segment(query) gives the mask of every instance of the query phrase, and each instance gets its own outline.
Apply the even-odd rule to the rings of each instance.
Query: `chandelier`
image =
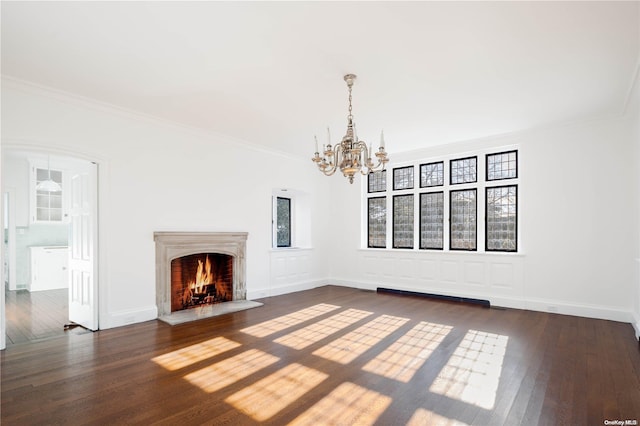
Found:
[[[378,161],[374,164],[372,160],[372,145],[367,146],[366,142],[358,139],[352,112],[352,87],[357,75],[353,74],[346,74],[344,79],[348,87],[349,98],[347,131],[341,142],[333,148],[331,141],[329,129],[327,128],[328,138],[327,146],[323,146],[322,157],[319,151],[317,137],[315,137],[315,154],[311,161],[316,163],[320,171],[327,176],[333,175],[338,168],[349,181],[352,185],[354,179],[354,175],[359,172],[363,175],[380,170],[384,170],[386,164],[389,160],[385,151],[384,138],[383,132],[381,132],[380,145],[377,152],[374,154]]]

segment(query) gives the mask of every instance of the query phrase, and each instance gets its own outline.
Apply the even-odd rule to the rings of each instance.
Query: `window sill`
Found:
[[[307,251],[315,249],[312,247],[273,247],[269,249],[271,252],[290,251]]]
[[[438,254],[443,255],[461,255],[470,256],[479,255],[496,256],[525,257],[525,252],[508,252],[486,251],[477,251],[455,250],[420,249],[402,249],[398,248],[394,249],[390,248],[359,248],[358,251],[367,252],[412,253]]]

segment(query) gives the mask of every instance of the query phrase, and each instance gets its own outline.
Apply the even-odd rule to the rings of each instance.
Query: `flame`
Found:
[[[198,266],[195,281],[190,281],[187,286],[195,293],[202,293],[204,286],[213,283],[213,275],[211,271],[211,263],[207,254],[205,261],[206,262],[202,262],[202,260],[198,260]]]

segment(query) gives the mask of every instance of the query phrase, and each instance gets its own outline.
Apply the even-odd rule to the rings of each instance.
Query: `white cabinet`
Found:
[[[29,291],[49,290],[56,289],[68,288],[68,247],[64,246],[32,246],[30,249],[31,271],[31,278],[29,286]]]

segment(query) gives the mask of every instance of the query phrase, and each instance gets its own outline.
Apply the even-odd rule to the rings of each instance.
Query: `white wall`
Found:
[[[362,198],[353,196],[354,189],[337,181],[332,187],[347,213],[338,231],[345,235],[344,244],[334,247],[332,276],[339,283],[367,288],[384,287],[486,299],[497,305],[612,319],[631,322],[634,267],[637,250],[637,217],[630,206],[637,198],[632,145],[629,140],[628,125],[624,117],[560,126],[501,137],[472,141],[411,153],[391,154],[391,160],[398,162],[464,153],[472,150],[515,145],[519,146],[519,220],[521,251],[517,254],[502,254],[360,249],[360,216]],[[387,146],[392,149],[394,140],[389,134]]]
[[[2,102],[2,142],[4,148],[43,148],[66,154],[72,154],[98,162],[99,184],[99,270],[100,328],[107,328],[155,318],[155,260],[154,231],[245,231],[249,233],[247,245],[247,297],[254,298],[317,285],[326,257],[325,221],[319,219],[326,214],[319,198],[327,193],[328,185],[307,161],[255,149],[218,136],[205,135],[195,131],[144,118],[58,93],[47,91],[10,80],[3,81]],[[308,226],[312,226],[310,234],[312,250],[306,250],[307,259],[303,271],[277,286],[271,281],[272,262],[280,255],[271,249],[271,195],[274,188],[289,188],[310,194]],[[271,162],[278,166],[264,166]]]
[[[635,185],[634,190],[634,195],[633,212],[635,223],[635,232],[636,244],[634,252],[634,261],[633,289],[631,297],[632,303],[634,325],[636,333],[636,337],[640,338],[640,71],[636,76],[635,84],[631,93],[628,105],[626,111],[626,117],[629,123],[630,143],[633,148],[634,178]]]

